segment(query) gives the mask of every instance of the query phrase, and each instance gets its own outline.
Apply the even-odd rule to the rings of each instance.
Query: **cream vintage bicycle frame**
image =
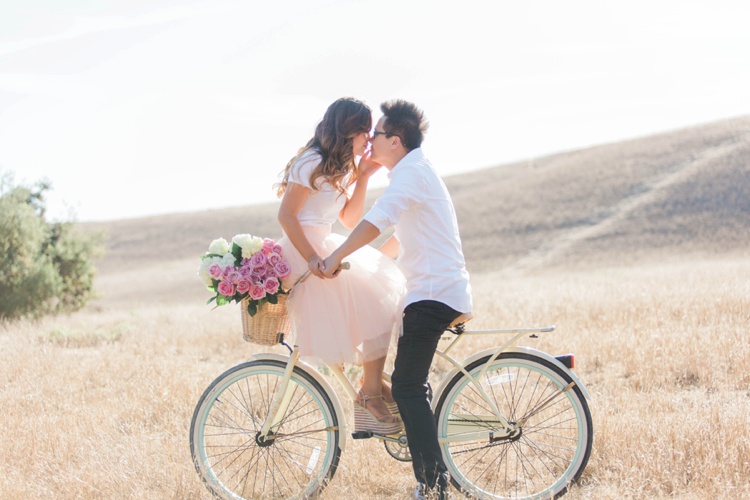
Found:
[[[556,328],[552,327],[515,329],[482,330],[468,330],[456,335],[446,348],[436,350],[436,355],[448,361],[454,368],[442,381],[440,387],[436,393],[435,401],[446,383],[451,380],[456,373],[463,373],[488,405],[494,416],[501,425],[504,432],[512,435],[522,423],[510,423],[500,411],[478,381],[486,372],[488,368],[500,354],[504,352],[520,338],[526,335],[551,332]],[[459,362],[448,353],[466,336],[489,335],[494,334],[514,334],[511,338],[500,347],[491,349],[491,355],[484,365],[483,369],[474,377],[466,370],[467,360]],[[289,391],[289,383],[294,367],[299,365],[299,353],[296,345],[289,356],[283,378],[259,434],[268,438],[270,432],[278,427],[291,399],[293,391]],[[341,365],[326,365],[348,395],[352,400],[356,399],[356,391],[353,385],[344,373]],[[459,437],[441,438],[440,442],[448,442],[470,440],[485,436],[489,431],[484,430],[473,434],[463,433]],[[329,396],[334,402],[334,407],[338,410],[341,406],[335,393],[331,390]],[[339,428],[345,432],[345,423],[343,415],[339,415]],[[587,395],[579,381],[573,382],[558,392],[564,392],[577,383]],[[312,370],[319,374],[313,367],[308,366],[300,368]],[[319,432],[323,430],[336,430],[332,429],[319,429],[311,432]],[[396,441],[395,438],[382,437],[386,439]],[[443,340],[451,337],[444,336]],[[391,378],[385,374],[386,379]]]
[[[433,403],[437,402],[447,383],[458,373],[462,373],[470,382],[486,403],[501,426],[503,431],[508,435],[516,432],[521,423],[510,423],[498,408],[479,382],[491,364],[504,352],[520,338],[525,335],[552,332],[555,326],[539,328],[505,329],[487,330],[467,330],[455,335],[446,348],[436,350],[436,355],[446,360],[454,367],[443,379],[433,398]],[[481,352],[489,356],[482,369],[474,378],[465,368],[473,361],[471,357],[460,362],[448,354],[465,336],[493,335],[496,334],[514,334],[507,342],[500,347]],[[480,426],[485,430],[472,433],[464,432],[458,437],[443,438],[439,439],[439,443],[465,441],[486,437],[490,431],[486,430],[486,426]],[[473,429],[477,427],[470,424],[478,417],[464,416],[462,421],[467,423],[454,425],[457,427],[461,426]],[[450,339],[450,336],[443,336],[441,340]],[[482,418],[482,422],[487,422],[487,418]]]
[[[301,366],[298,350],[296,344],[288,358],[286,369],[278,390],[269,408],[268,414],[260,431],[260,436],[273,439],[273,435],[269,436],[270,431],[278,428],[291,400],[293,391],[288,388],[295,365],[311,374],[319,383],[324,381],[319,371],[311,366]],[[337,365],[326,365],[353,401],[356,397],[356,392],[352,384],[343,372],[342,367]],[[337,414],[343,411],[336,394],[328,383],[320,383],[331,399]],[[345,430],[346,426],[342,413],[339,417],[339,428]],[[336,430],[336,428],[316,429],[306,433],[317,432],[324,430]],[[264,359],[264,355],[257,355],[256,359]],[[282,356],[273,356],[275,360]]]

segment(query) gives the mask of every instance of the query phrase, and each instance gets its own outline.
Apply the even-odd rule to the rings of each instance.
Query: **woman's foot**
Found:
[[[386,405],[388,409],[391,414],[401,416],[397,405],[392,395],[391,387],[384,381],[382,381],[382,395]]]
[[[381,380],[381,395],[389,412],[393,415],[399,415],[399,410],[397,405],[392,395],[391,387],[385,380]],[[359,392],[363,393],[364,375],[362,375],[359,379],[358,383],[360,388]]]
[[[383,379],[382,384],[382,394],[383,398],[387,404],[394,403],[396,402],[393,398],[391,388]]]
[[[380,434],[394,434],[402,431],[403,425],[401,420],[398,416],[391,414],[385,401],[382,394],[372,395],[368,395],[360,390],[354,405],[355,427],[355,431],[371,431]]]

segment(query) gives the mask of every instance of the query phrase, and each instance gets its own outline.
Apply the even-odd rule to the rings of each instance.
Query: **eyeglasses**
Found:
[[[397,134],[389,133],[385,131],[381,131],[375,130],[370,134],[370,139],[371,141],[375,139],[378,135],[384,135],[386,138],[394,136],[401,138],[402,137]]]

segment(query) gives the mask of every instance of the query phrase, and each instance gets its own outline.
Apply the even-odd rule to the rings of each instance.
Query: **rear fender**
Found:
[[[549,354],[531,347],[517,346],[504,349],[502,353],[524,353],[543,358],[566,372],[580,389],[583,395],[588,400],[592,400],[585,386],[573,371],[565,366],[564,364]],[[438,388],[435,392],[432,401],[432,406],[433,412],[443,392],[448,384],[460,370],[455,367],[443,380]],[[498,352],[498,348],[490,348],[474,354],[463,360],[459,365],[465,367],[476,361],[485,357],[494,355]]]

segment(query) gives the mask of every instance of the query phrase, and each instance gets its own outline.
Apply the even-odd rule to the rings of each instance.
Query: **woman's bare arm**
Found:
[[[339,213],[339,220],[346,229],[352,229],[358,224],[363,212],[366,196],[367,185],[370,177],[383,166],[371,160],[370,159],[370,152],[367,152],[360,160],[357,173],[357,181],[353,193]]]
[[[304,203],[311,192],[311,189],[296,183],[289,183],[283,197],[278,214],[278,220],[281,225],[283,230],[299,253],[308,261],[308,267],[312,273],[319,277],[323,278],[324,276],[320,270],[323,260],[317,253],[308,240],[303,231],[298,218],[298,215]]]

